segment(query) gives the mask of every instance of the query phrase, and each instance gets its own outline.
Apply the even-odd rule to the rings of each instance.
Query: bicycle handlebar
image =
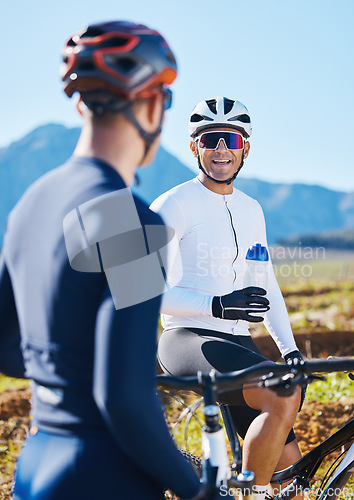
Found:
[[[354,358],[336,358],[334,359],[319,359],[302,362],[294,366],[286,364],[265,363],[236,371],[224,373],[217,373],[213,370],[209,373],[198,372],[198,376],[178,377],[161,375],[157,376],[157,384],[165,388],[170,388],[192,390],[196,390],[208,382],[220,388],[231,388],[241,385],[255,377],[259,377],[269,375],[270,378],[291,373],[300,373],[306,375],[314,373],[326,373],[344,371],[354,371]]]

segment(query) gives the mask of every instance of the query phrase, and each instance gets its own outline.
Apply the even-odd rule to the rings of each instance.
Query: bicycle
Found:
[[[166,389],[183,389],[197,392],[202,389],[204,402],[204,413],[205,424],[202,430],[202,460],[188,452],[183,453],[202,477],[202,481],[213,491],[213,499],[224,498],[235,487],[251,497],[254,478],[252,472],[245,471],[242,476],[232,477],[233,472],[239,472],[242,464],[241,448],[230,418],[227,414],[227,405],[221,407],[226,430],[232,449],[234,464],[230,467],[227,456],[225,438],[219,422],[219,408],[217,404],[217,391],[231,389],[251,381],[255,386],[272,388],[285,396],[293,391],[296,386],[324,378],[314,374],[323,372],[354,371],[354,358],[304,361],[295,366],[283,365],[259,365],[235,372],[217,374],[214,370],[208,374],[199,373],[196,377],[157,376],[157,384]],[[329,468],[319,489],[315,500],[335,500],[347,482],[354,469],[354,422],[352,418],[348,423],[290,467],[274,473],[271,479],[272,485],[290,481],[292,482],[273,498],[277,500],[291,499],[302,491],[309,489],[316,473],[324,459],[333,452],[343,447],[347,447]],[[199,399],[192,407],[193,412],[200,403]]]

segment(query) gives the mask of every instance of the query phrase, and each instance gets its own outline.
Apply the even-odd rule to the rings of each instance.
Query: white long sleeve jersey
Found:
[[[173,188],[156,199],[149,208],[161,215],[166,225],[174,229],[174,236],[169,244],[166,270],[168,289],[165,293],[162,302],[162,324],[165,330],[178,327],[190,327],[206,329],[238,335],[250,335],[248,322],[241,320],[226,320],[213,317],[211,307],[213,297],[227,294],[244,287],[244,278],[246,267],[246,254],[249,247],[257,243],[267,246],[265,223],[262,209],[258,202],[240,191],[234,188],[232,194],[220,195],[206,188],[197,177],[192,180]],[[270,261],[269,260],[267,296],[270,302],[270,308],[265,317],[265,326],[277,345],[283,356],[297,349],[291,328],[285,304]]]

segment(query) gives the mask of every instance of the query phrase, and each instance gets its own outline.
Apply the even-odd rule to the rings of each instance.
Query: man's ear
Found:
[[[135,116],[142,127],[146,132],[151,133],[155,132],[159,125],[160,124],[161,114],[163,110],[163,97],[159,92],[157,94],[145,99],[136,101],[133,105],[132,109]]]
[[[86,107],[82,100],[81,96],[80,96],[76,104],[77,111],[78,111],[81,116],[83,116],[84,112]]]
[[[198,155],[198,150],[196,142],[192,140],[190,143],[190,148],[194,157],[197,157]]]
[[[246,159],[248,157],[250,149],[250,144],[247,140],[247,142],[245,142],[244,149],[244,158]]]
[[[162,94],[158,93],[146,101],[148,105],[147,110],[147,117],[149,130],[147,130],[152,132],[156,130],[160,123],[161,115],[163,108],[163,98]]]

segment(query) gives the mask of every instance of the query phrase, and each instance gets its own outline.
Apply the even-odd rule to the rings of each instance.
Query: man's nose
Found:
[[[228,150],[227,146],[226,145],[225,141],[222,137],[219,141],[219,142],[216,149],[217,151],[221,151]]]

